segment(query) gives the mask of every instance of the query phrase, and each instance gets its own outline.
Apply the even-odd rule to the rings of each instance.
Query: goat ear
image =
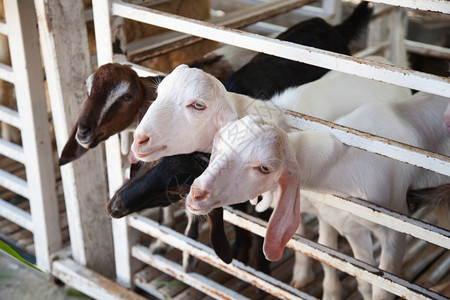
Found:
[[[281,175],[278,181],[278,186],[280,194],[278,201],[269,221],[266,236],[264,241],[263,250],[267,260],[274,261],[279,260],[282,256],[284,247],[298,228],[300,221],[300,195],[299,188],[300,188],[298,172],[297,168],[286,166]]]
[[[224,231],[223,214],[223,208],[216,208],[207,215],[207,219],[209,223],[210,227],[210,238],[213,249],[220,259],[226,263],[231,263],[232,259],[233,259],[232,250]]]
[[[64,147],[60,157],[59,160],[59,166],[62,166],[80,157],[88,151],[89,150],[83,147],[77,142],[75,138],[77,130],[77,124],[75,124],[72,129],[70,136]]]

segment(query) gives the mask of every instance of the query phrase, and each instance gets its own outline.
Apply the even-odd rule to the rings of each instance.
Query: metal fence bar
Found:
[[[177,232],[169,228],[160,225],[156,222],[152,220],[137,214],[134,214],[127,218],[130,226],[154,237],[173,247],[186,252],[190,255],[194,256],[228,273],[254,285],[260,289],[265,291],[277,297],[288,299],[315,299],[315,298],[269,276],[252,268],[247,266],[236,260],[229,264],[224,263],[213,253],[212,249]]]
[[[287,12],[293,9],[303,6],[317,0],[285,0],[283,1],[268,2],[253,6],[229,13],[221,17],[215,18],[205,21],[209,23],[232,28],[241,28],[255,23]],[[199,42],[202,38],[176,32],[168,32],[156,36],[160,40],[155,42],[155,37],[152,37],[138,41],[134,43],[130,43],[127,47],[128,55],[130,61],[137,62],[178,49],[184,46]],[[143,46],[144,42],[148,46]]]
[[[8,35],[8,27],[5,22],[0,21],[0,34],[7,35]]]
[[[33,223],[31,218],[31,214],[6,201],[2,199],[0,199],[0,215],[5,218],[18,225],[26,229],[31,232],[33,232]]]
[[[435,226],[429,224],[386,209],[364,200],[354,199],[346,199],[333,195],[322,194],[304,190],[300,192],[305,195],[330,206],[334,207],[370,221],[413,236],[434,244],[444,248],[450,249],[450,232]]]
[[[14,83],[14,76],[12,71],[12,67],[2,63],[0,63],[0,80],[4,80],[10,82],[10,83]]]
[[[293,60],[360,76],[414,89],[419,89],[423,91],[447,97],[450,86],[450,79],[424,73],[404,68],[369,61],[362,59],[284,41],[280,41],[250,33],[215,25],[205,22],[182,17],[175,15],[141,7],[127,3],[113,2],[111,12],[115,15],[153,25],[202,37],[224,43]],[[416,81],[422,81],[419,88]]]
[[[10,190],[19,195],[23,196],[24,198],[28,198],[30,197],[30,193],[28,185],[26,181],[1,169],[0,170],[0,185]]]
[[[450,176],[450,158],[446,156],[423,150],[391,140],[366,133],[364,133],[354,129],[329,122],[292,111],[289,111],[287,115],[289,124],[297,129],[306,130],[322,130],[330,132],[338,139],[345,144],[371,152],[385,156],[416,166],[425,168],[445,175]]]
[[[439,299],[440,295],[415,284],[413,284],[399,277],[386,272],[368,264],[309,240],[298,235],[294,236],[286,245],[286,246],[336,268],[350,275],[358,277],[384,289],[392,293],[407,299]],[[224,211],[224,220],[254,233],[263,237],[265,236],[267,223],[225,206]]]
[[[22,126],[20,118],[18,112],[2,105],[0,105],[0,121],[1,121],[20,129]]]
[[[398,6],[415,9],[427,11],[439,12],[447,14],[450,14],[450,6],[448,0],[371,0],[371,2],[381,3],[390,5],[394,6]]]
[[[437,57],[445,59],[450,59],[450,49],[444,47],[417,42],[418,41],[404,40],[406,48],[408,51],[424,55]],[[450,2],[449,5],[450,7]]]
[[[199,274],[193,272],[189,273],[184,272],[181,266],[167,259],[160,255],[154,255],[150,252],[149,248],[141,245],[137,245],[132,247],[132,255],[143,262],[150,265],[179,280],[216,299],[240,299],[244,300],[248,298],[241,295]]]
[[[109,300],[121,300],[125,299],[130,300],[145,300],[146,298],[122,287],[111,280],[83,266],[71,259],[66,258],[64,259],[60,259],[52,263],[52,274],[59,279],[70,286],[75,287],[87,295],[96,299]]]
[[[16,144],[15,144],[0,138],[0,154],[10,158],[23,164],[25,163],[25,158],[23,150],[24,149]]]

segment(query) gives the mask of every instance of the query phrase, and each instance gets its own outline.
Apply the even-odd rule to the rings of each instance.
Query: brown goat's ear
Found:
[[[72,129],[70,136],[64,147],[60,157],[59,160],[59,166],[62,166],[77,159],[87,152],[88,150],[80,145],[76,140],[75,138],[77,130],[77,126],[75,125]]]
[[[207,219],[209,223],[210,227],[210,238],[213,249],[220,259],[226,263],[231,263],[233,258],[232,251],[231,247],[225,234],[223,219],[223,208],[216,208],[207,215]]]

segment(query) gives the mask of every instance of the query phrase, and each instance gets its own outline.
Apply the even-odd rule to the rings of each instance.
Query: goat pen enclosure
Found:
[[[61,167],[61,173],[71,250],[66,252],[59,233],[65,222],[58,225],[57,194],[39,196],[38,189],[24,196],[37,197],[35,208],[21,221],[24,214],[8,203],[0,207],[1,214],[26,229],[51,238],[34,238],[38,266],[97,299],[116,298],[132,299],[141,297],[122,288],[138,288],[157,298],[193,299],[207,297],[226,299],[257,298],[313,299],[320,296],[320,265],[315,264],[316,281],[299,290],[289,286],[294,251],[302,252],[337,268],[349,299],[358,299],[354,275],[408,299],[441,299],[445,295],[428,290],[432,286],[450,282],[450,236],[449,232],[420,221],[393,213],[357,200],[351,201],[330,195],[318,197],[340,209],[346,210],[408,234],[408,249],[402,278],[386,273],[352,258],[348,245],[341,239],[338,252],[311,241],[317,237],[317,224],[314,219],[308,220],[307,237],[296,236],[290,241],[283,259],[273,264],[271,278],[235,260],[229,265],[222,263],[210,249],[204,226],[198,243],[179,234],[185,224],[182,210],[176,213],[177,228],[170,229],[155,223],[154,210],[110,222],[102,210],[109,196],[124,182],[118,135],[106,141],[106,165],[100,148],[72,165]],[[292,10],[308,16],[320,15],[337,24],[341,16],[341,1],[325,0],[321,4],[310,6],[315,1],[289,0],[262,2],[248,1],[254,6],[203,22],[156,11],[149,8],[158,1],[130,1],[94,0],[92,11],[96,34],[98,65],[115,61],[131,64],[140,75],[160,73],[137,64],[139,57],[151,57],[196,41],[196,37],[212,40],[361,76],[448,97],[450,93],[450,83],[448,78],[370,62],[360,59],[286,43],[247,32],[224,27],[240,28]],[[90,11],[85,12],[80,1],[36,1],[8,1],[6,22],[0,24],[0,33],[10,36],[12,67],[2,64],[0,78],[15,83],[21,118],[26,120],[47,119],[28,116],[27,111],[44,115],[42,109],[25,108],[23,94],[32,89],[21,88],[24,78],[38,81],[32,91],[43,91],[43,76],[7,75],[11,72],[20,72],[22,64],[18,59],[27,56],[14,49],[27,38],[12,32],[22,26],[8,25],[9,20],[34,23],[30,15],[18,16],[24,12],[31,14],[35,6],[57,144],[61,150],[85,92],[84,81],[93,70],[85,33],[85,16],[90,16]],[[289,119],[294,127],[331,131],[347,144],[423,167],[450,176],[450,158],[409,148],[391,141],[381,140],[325,122],[297,115]],[[45,148],[44,153],[24,143],[22,154],[1,148],[3,155],[17,159],[26,166],[27,178],[44,178],[50,182],[42,186],[53,186],[56,181],[53,173],[53,157],[43,160],[52,151]],[[120,33],[121,18],[131,19],[176,31],[169,40],[153,45],[150,38],[141,50],[139,43],[127,43]],[[411,12],[427,11],[450,15],[450,5],[445,0],[397,1],[380,0],[372,2],[403,6]],[[229,224],[235,224],[264,237],[266,228],[264,222],[227,208],[223,216]],[[450,59],[449,49],[406,40],[407,50]],[[179,250],[184,250],[201,260],[195,273],[185,273],[180,266],[181,254]],[[148,251],[148,235],[160,239],[173,247],[164,257]],[[382,37],[363,51],[366,55],[390,47],[394,40]],[[29,123],[23,122],[22,139],[33,140],[32,135],[46,133],[32,128],[26,129]],[[118,39],[129,56],[114,56],[112,46]],[[272,30],[275,26],[259,22],[255,27]],[[28,173],[47,165],[48,173]],[[17,120],[2,113],[2,121]],[[38,49],[26,46],[27,51],[39,53]],[[227,224],[227,234],[232,241],[233,236]],[[41,128],[37,121],[32,121],[34,128]],[[43,189],[43,193],[58,191],[54,189]],[[67,37],[67,28],[72,28],[71,35]],[[423,218],[420,211],[414,218]],[[27,70],[39,71],[37,66]],[[380,252],[377,243],[374,252]]]

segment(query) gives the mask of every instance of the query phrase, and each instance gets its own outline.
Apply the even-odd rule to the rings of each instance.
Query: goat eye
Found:
[[[261,173],[266,174],[270,173],[271,171],[271,170],[268,166],[262,165],[263,166],[259,166],[258,169]]]
[[[127,93],[123,95],[123,99],[126,101],[131,101],[132,99],[132,95],[128,93]]]
[[[204,110],[206,107],[207,106],[203,103],[199,102],[195,102],[191,104],[195,109],[200,110]]]

